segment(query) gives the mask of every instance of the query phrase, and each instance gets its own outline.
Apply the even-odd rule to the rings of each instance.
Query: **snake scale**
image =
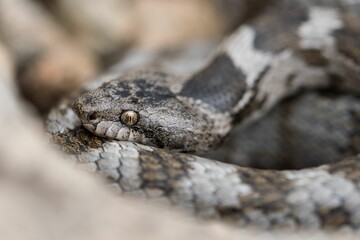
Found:
[[[168,204],[181,206],[204,218],[221,219],[241,226],[252,225],[267,229],[360,229],[360,223],[360,146],[360,106],[358,98],[360,87],[360,0],[277,0],[266,6],[256,15],[251,17],[220,44],[204,68],[189,77],[179,77],[156,70],[146,70],[132,71],[110,81],[99,81],[85,88],[81,93],[66,99],[48,115],[47,128],[53,142],[80,166],[107,178],[109,184],[124,194],[141,196]],[[283,161],[288,168],[290,159],[297,159],[299,164],[293,168],[310,167],[305,169],[271,170],[239,166],[234,164],[235,159],[225,163],[194,155],[193,152],[205,152],[219,146],[236,124],[241,126],[242,137],[235,155],[259,162],[262,168],[266,168],[270,158]],[[295,93],[310,90],[297,100],[289,100],[279,105],[280,100]],[[282,132],[284,141],[271,137],[276,132]],[[316,135],[315,140],[308,138],[309,132]],[[280,125],[269,119],[279,119]],[[296,125],[297,131],[289,130]]]

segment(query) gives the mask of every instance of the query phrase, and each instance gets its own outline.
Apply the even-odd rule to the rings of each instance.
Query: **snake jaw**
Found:
[[[95,126],[91,124],[89,124],[83,123],[83,126],[88,130],[91,132],[94,132],[95,130]]]

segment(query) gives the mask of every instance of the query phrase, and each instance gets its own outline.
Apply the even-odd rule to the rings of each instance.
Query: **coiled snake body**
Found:
[[[72,105],[73,97],[66,100],[50,113],[48,120],[48,130],[53,140],[81,166],[106,176],[111,184],[120,191],[183,206],[206,218],[220,218],[240,225],[253,224],[266,228],[360,228],[360,175],[359,152],[360,107],[357,97],[360,91],[360,0],[325,1],[303,0],[283,0],[274,2],[239,28],[221,44],[206,67],[189,78],[180,78],[157,71],[140,71],[128,73],[117,79],[105,82],[100,87],[89,86]],[[333,134],[336,144],[328,146],[319,145],[313,148],[331,155],[332,160],[319,162],[337,162],[301,170],[264,170],[237,166],[179,152],[203,152],[218,146],[229,133],[235,124],[249,125],[254,120],[263,116],[283,98],[301,89],[320,89],[332,91],[328,102],[333,106],[318,114],[331,117],[330,111],[337,111],[335,122],[345,121],[344,130],[338,130],[336,124],[327,126],[317,125],[319,136]],[[266,142],[268,131],[260,137],[265,141],[264,148],[257,148],[255,156],[266,156],[268,146],[275,145],[273,141]],[[307,102],[306,109],[311,109],[325,101],[314,102],[318,98],[311,95],[304,98]],[[297,124],[300,128],[307,124],[300,119]],[[304,156],[310,155],[306,150],[297,155]],[[334,102],[331,94],[340,95]]]

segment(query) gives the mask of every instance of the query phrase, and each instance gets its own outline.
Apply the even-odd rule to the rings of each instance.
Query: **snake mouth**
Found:
[[[95,126],[92,124],[83,123],[83,126],[88,130],[91,132],[94,132],[95,130]]]
[[[165,148],[165,145],[157,136],[154,140],[157,147],[160,148]]]

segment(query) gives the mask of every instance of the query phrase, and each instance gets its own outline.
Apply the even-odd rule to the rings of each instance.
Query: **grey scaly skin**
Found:
[[[339,158],[343,158],[341,162],[303,170],[284,171],[244,168],[178,152],[205,151],[216,147],[237,123],[245,126],[263,116],[283,98],[303,88],[324,88],[348,94],[358,94],[360,89],[359,47],[360,25],[360,3],[356,1],[319,1],[305,0],[291,1],[285,0],[275,2],[241,27],[222,43],[211,61],[202,70],[185,80],[175,83],[176,77],[156,71],[133,72],[108,82],[80,96],[73,104],[74,112],[70,109],[73,100],[68,99],[49,115],[48,128],[53,140],[83,167],[106,176],[111,184],[121,192],[135,194],[185,207],[206,218],[220,218],[240,225],[251,224],[267,228],[349,228],[358,229],[360,225],[360,167],[358,155],[359,104],[356,97],[346,100],[354,104],[341,105],[335,101],[329,104],[339,104],[333,109],[344,110],[339,116],[349,116],[342,121],[352,124],[348,129],[342,130],[344,139],[335,144],[343,144]],[[317,127],[324,127],[321,120],[313,120]],[[89,133],[82,125],[97,136]],[[140,144],[154,146],[159,148],[148,147]],[[313,112],[319,114],[317,107]],[[163,150],[158,147],[175,150]]]

